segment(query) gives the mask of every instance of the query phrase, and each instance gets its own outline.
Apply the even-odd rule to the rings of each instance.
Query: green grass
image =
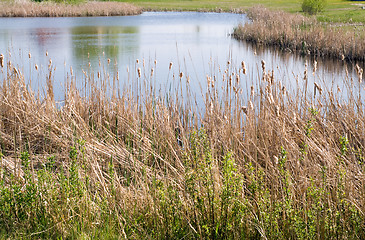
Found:
[[[213,11],[219,9],[225,11],[229,11],[233,9],[246,9],[256,5],[262,5],[265,7],[276,10],[282,10],[290,12],[302,12],[301,7],[302,1],[288,0],[275,1],[265,0],[222,0],[224,1],[216,0],[202,0],[198,1],[192,0],[155,0],[151,1],[141,0],[126,0],[123,2],[130,2],[146,9],[159,10],[172,10],[191,11],[202,10]],[[327,22],[365,22],[365,10],[361,10],[361,6],[354,4],[365,4],[365,1],[354,1],[332,0],[327,0],[327,4],[323,13],[317,15],[319,20]]]

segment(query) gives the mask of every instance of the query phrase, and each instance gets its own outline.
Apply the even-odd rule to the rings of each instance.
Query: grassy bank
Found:
[[[108,2],[90,2],[75,4],[68,4],[48,2],[37,3],[33,2],[25,2],[21,3],[11,2],[0,2],[0,17],[71,17],[94,16],[110,16],[133,15],[140,14],[142,10],[140,8],[128,3]]]
[[[2,85],[0,89],[0,144],[1,148],[0,189],[0,220],[1,238],[60,238],[193,239],[257,239],[261,238],[278,239],[365,239],[365,167],[364,162],[365,128],[363,99],[360,92],[362,76],[357,79],[340,79],[345,83],[342,89],[333,81],[316,78],[315,84],[308,84],[308,73],[316,75],[315,69],[307,69],[301,78],[295,79],[289,84],[275,78],[275,74],[262,63],[260,74],[246,72],[251,68],[243,63],[228,62],[216,75],[208,75],[202,95],[205,99],[203,108],[196,104],[191,92],[189,73],[176,71],[180,67],[170,64],[170,80],[179,83],[173,91],[160,91],[153,83],[156,62],[149,67],[138,60],[128,75],[117,72],[106,72],[104,66],[113,62],[101,58],[101,67],[94,72],[88,69],[84,73],[82,90],[75,88],[76,79],[71,70],[65,82],[65,100],[60,104],[55,103],[53,95],[54,81],[54,68],[50,62],[44,98],[30,88],[21,70],[12,64],[9,55],[0,58]],[[130,83],[124,91],[117,91],[117,86]]]
[[[297,14],[292,14],[279,11],[273,11],[260,7],[255,7],[248,10],[248,15],[252,21],[235,29],[234,35],[237,39],[241,39],[258,44],[277,47],[283,50],[287,50],[297,52],[301,54],[308,54],[321,57],[327,57],[341,59],[364,61],[365,59],[364,53],[365,49],[364,30],[360,28],[346,28],[335,25],[331,25],[320,23],[315,19]]]
[[[225,0],[221,1],[215,0],[210,1],[206,0],[194,1],[185,1],[177,0],[173,1],[161,0],[156,1],[142,0],[123,0],[123,2],[129,2],[148,10],[148,9],[155,10],[177,10],[200,11],[244,11],[252,7],[259,5],[274,10],[282,10],[286,12],[296,13],[302,11],[301,7],[302,1],[288,0],[275,1],[263,0],[253,1],[255,0]],[[336,0],[326,0],[327,3],[323,13],[321,13],[317,16],[320,21],[331,22],[358,22],[365,23],[365,12],[362,8],[365,4],[364,2],[360,2]]]

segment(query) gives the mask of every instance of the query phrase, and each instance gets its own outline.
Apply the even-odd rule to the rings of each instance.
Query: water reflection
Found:
[[[124,56],[134,52],[137,52],[139,48],[138,28],[136,27],[95,26],[82,26],[80,27],[75,27],[71,29],[71,35],[73,59],[74,64],[78,66],[84,66],[86,61],[95,62],[99,61],[100,56],[105,56],[118,62]]]
[[[45,85],[45,78],[50,58],[55,69],[54,75],[56,88],[55,99],[62,99],[63,95],[62,84],[67,77],[67,73],[72,65],[79,85],[84,79],[82,70],[91,70],[95,72],[105,70],[114,75],[117,70],[120,81],[120,86],[129,86],[128,82],[137,77],[137,68],[141,68],[149,80],[162,89],[172,89],[179,83],[173,78],[181,72],[190,78],[190,84],[198,96],[206,83],[206,75],[220,75],[227,67],[227,61],[232,62],[231,66],[239,67],[241,61],[245,61],[249,74],[248,78],[254,81],[260,78],[261,70],[261,60],[265,60],[267,70],[274,70],[276,78],[284,82],[295,80],[296,75],[302,79],[306,64],[310,73],[313,68],[314,59],[294,54],[261,47],[237,41],[229,36],[235,26],[248,20],[245,15],[224,13],[158,12],[148,12],[138,16],[74,18],[0,18],[0,52],[5,54],[9,49],[12,53],[12,61],[19,66],[25,66],[23,71],[33,79],[38,79],[36,87],[43,89]],[[339,61],[332,61],[317,59],[318,64],[317,76],[309,75],[310,82],[321,80],[340,84],[345,77],[345,69],[348,68],[350,76],[355,76],[353,64]],[[42,73],[32,71],[26,66],[36,64],[41,67]],[[28,52],[32,52],[32,60],[27,59]],[[153,67],[154,73],[153,78],[148,77]],[[174,63],[171,71],[169,67],[170,61]],[[106,64],[107,59],[111,59],[112,64]],[[138,66],[136,59],[141,60]],[[49,56],[44,56],[47,51]]]

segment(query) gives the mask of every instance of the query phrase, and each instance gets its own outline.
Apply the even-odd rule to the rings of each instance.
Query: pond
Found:
[[[192,89],[196,89],[196,94],[200,95],[200,90],[206,81],[206,75],[214,75],[221,69],[226,68],[228,60],[233,66],[239,66],[241,61],[245,61],[251,79],[258,79],[261,72],[261,60],[266,61],[266,70],[274,69],[276,77],[282,80],[294,80],[296,76],[302,77],[307,61],[310,74],[313,67],[313,60],[290,53],[285,53],[268,49],[260,49],[243,42],[233,39],[230,35],[238,24],[249,21],[245,15],[225,13],[177,12],[146,12],[137,16],[70,18],[0,18],[0,52],[8,58],[11,52],[11,61],[23,71],[32,83],[33,88],[44,90],[46,76],[50,58],[55,69],[54,73],[55,91],[56,100],[62,100],[64,93],[63,85],[71,66],[75,74],[77,83],[82,86],[83,71],[88,72],[117,72],[122,86],[138,74],[137,68],[141,68],[144,74],[149,74],[154,67],[154,80],[156,85],[163,89],[172,88],[174,84],[172,78],[181,72],[190,79]],[[318,61],[317,78],[325,79],[341,83],[345,76],[345,64],[339,61],[325,62]],[[33,67],[36,63],[41,70],[35,71]],[[349,65],[350,74],[352,74],[353,65]],[[28,59],[29,51],[33,57]],[[174,63],[170,71],[170,63]]]

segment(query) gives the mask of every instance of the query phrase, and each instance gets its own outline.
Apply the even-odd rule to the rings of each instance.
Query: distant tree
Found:
[[[302,7],[303,12],[305,12],[309,14],[314,15],[318,13],[323,11],[326,4],[326,0],[303,0]]]

